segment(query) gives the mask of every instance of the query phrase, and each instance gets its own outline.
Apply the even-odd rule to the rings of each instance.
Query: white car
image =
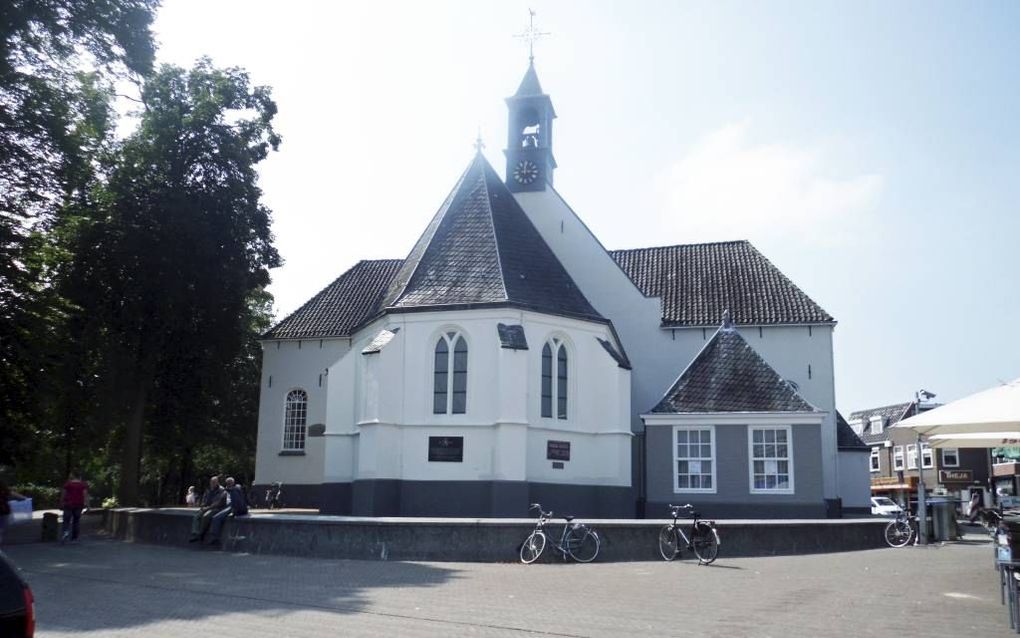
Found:
[[[871,512],[875,515],[894,515],[902,511],[902,508],[896,503],[887,497],[871,497]]]

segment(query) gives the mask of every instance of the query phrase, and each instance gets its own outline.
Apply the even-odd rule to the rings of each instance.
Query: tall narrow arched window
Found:
[[[558,338],[554,338],[545,344],[542,351],[541,376],[541,417],[551,418],[555,415],[559,419],[568,419],[568,355],[566,346]]]
[[[438,338],[434,351],[434,379],[433,414],[462,414],[466,413],[468,348],[465,338],[456,332],[448,332]]]
[[[305,449],[307,421],[307,393],[301,389],[294,389],[287,394],[285,407],[283,447],[284,450],[300,451]]]

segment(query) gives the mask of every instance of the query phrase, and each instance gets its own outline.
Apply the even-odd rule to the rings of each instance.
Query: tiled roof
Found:
[[[389,344],[399,331],[399,327],[394,327],[391,329],[384,329],[379,332],[368,345],[362,350],[362,354],[372,354],[380,352],[385,346]]]
[[[651,413],[779,412],[818,412],[815,408],[801,397],[790,383],[785,380],[729,325],[719,329],[684,371],[658,404],[652,409]]]
[[[595,336],[596,339],[607,353],[612,357],[619,367],[629,370],[632,368],[627,358],[622,353],[618,351],[610,341]]]
[[[399,269],[387,292],[384,308],[389,311],[492,305],[510,305],[542,312],[605,321],[588,301],[482,154],[478,153]]]
[[[383,295],[403,260],[383,260],[361,261],[344,273],[302,306],[267,332],[263,338],[270,339],[292,339],[349,336],[352,330],[378,312]]]
[[[611,255],[645,295],[662,297],[662,322],[664,326],[716,326],[726,310],[730,312],[733,322],[740,325],[831,323],[834,319],[795,285],[777,268],[746,240],[728,242],[684,245],[609,251]]]
[[[532,62],[526,72],[514,96],[515,97],[522,97],[539,96],[544,94],[539,81],[537,75],[533,62]]]
[[[518,324],[507,325],[500,322],[497,326],[497,332],[502,348],[517,350],[528,350],[528,346],[523,326]]]
[[[841,413],[836,411],[837,423],[837,446],[839,450],[857,450],[866,451],[870,448],[854,431]]]
[[[863,410],[855,411],[850,414],[849,421],[863,420],[863,434],[859,437],[867,444],[877,443],[888,440],[889,436],[887,428],[903,419],[914,403],[912,401]],[[883,416],[883,427],[881,432],[873,432],[871,421],[873,416]]]

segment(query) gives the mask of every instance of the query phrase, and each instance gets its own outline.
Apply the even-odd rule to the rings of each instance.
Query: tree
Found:
[[[119,148],[106,180],[96,186],[81,214],[73,272],[67,278],[82,287],[65,286],[67,297],[95,322],[104,347],[106,386],[116,388],[120,409],[112,416],[118,422],[121,453],[118,497],[125,505],[139,502],[140,464],[147,423],[158,434],[151,439],[164,451],[178,442],[203,439],[201,428],[210,425],[225,392],[231,389],[231,371],[250,346],[254,317],[269,280],[268,270],[281,263],[272,242],[269,210],[261,203],[255,167],[281,142],[271,124],[277,108],[267,87],[252,87],[247,74],[238,69],[216,69],[204,58],[191,71],[165,65],[143,85],[140,126]]]
[[[47,398],[60,390],[50,385],[49,367],[68,308],[49,284],[48,228],[59,208],[85,184],[95,149],[88,144],[105,137],[106,95],[111,78],[150,72],[155,49],[150,28],[157,4],[156,0],[7,0],[0,4],[0,427],[0,463],[9,463],[24,457],[35,443]],[[85,77],[75,70],[90,66],[97,71]]]

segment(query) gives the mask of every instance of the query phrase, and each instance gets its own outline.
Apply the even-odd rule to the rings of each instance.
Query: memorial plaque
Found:
[[[547,460],[566,461],[570,461],[570,442],[566,441],[559,441],[549,440],[547,443]]]
[[[555,461],[553,462],[552,463],[552,468],[555,469],[564,469],[564,463],[560,461]]]
[[[429,462],[463,462],[463,437],[429,437],[429,443],[428,458]]]

